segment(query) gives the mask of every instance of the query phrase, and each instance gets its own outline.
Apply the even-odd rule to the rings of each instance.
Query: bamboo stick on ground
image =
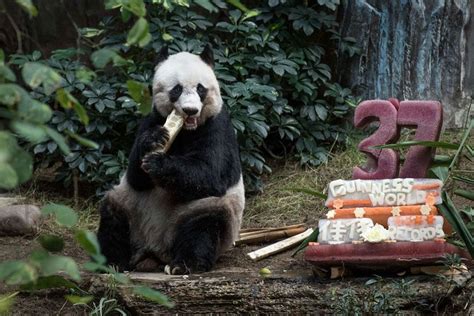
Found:
[[[305,227],[305,224],[297,224],[293,225],[285,226],[281,227],[261,228],[253,228],[241,230],[240,231],[239,237],[241,238],[252,235],[259,234],[266,232],[280,231],[289,229]]]
[[[252,260],[257,261],[264,258],[291,248],[297,245],[310,235],[314,229],[310,228],[305,231],[299,234],[270,245],[247,254]]]
[[[266,242],[274,241],[280,239],[290,237],[298,234],[304,232],[306,228],[303,226],[299,226],[301,227],[296,227],[292,228],[276,230],[272,231],[266,231],[260,232],[253,234],[242,236],[234,243],[235,245],[248,244],[252,244]]]

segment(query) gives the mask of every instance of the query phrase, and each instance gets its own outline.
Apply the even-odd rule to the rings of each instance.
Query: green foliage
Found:
[[[328,148],[337,142],[344,142],[346,133],[344,117],[350,109],[350,90],[334,82],[331,68],[340,54],[348,54],[354,43],[339,36],[335,10],[340,1],[320,1],[305,5],[297,1],[268,1],[251,10],[238,1],[219,2],[207,1],[111,0],[105,2],[113,17],[106,17],[98,27],[82,29],[85,39],[80,50],[72,49],[53,52],[51,57],[40,63],[53,69],[63,80],[55,98],[63,108],[56,108],[48,126],[60,133],[66,133],[74,142],[70,145],[71,155],[65,156],[60,152],[57,141],[46,140],[33,148],[45,168],[60,160],[65,162],[59,170],[58,179],[67,183],[71,181],[73,172],[77,172],[81,180],[96,184],[99,194],[117,180],[127,166],[127,158],[141,115],[149,113],[151,105],[151,85],[156,53],[166,43],[172,52],[187,51],[198,53],[207,42],[213,46],[216,62],[215,71],[222,88],[222,96],[232,118],[232,123],[239,141],[248,192],[260,188],[260,174],[272,171],[267,163],[267,156],[298,159],[301,164],[317,165],[328,161]],[[37,54],[29,56],[14,55],[10,60],[13,65],[40,64]],[[97,149],[83,148],[77,133],[97,143]],[[46,93],[34,94],[42,103],[51,104],[55,101]],[[82,54],[90,54],[92,63],[97,69],[93,72],[83,58],[76,58]],[[44,83],[33,75],[34,87]]]
[[[70,208],[64,205],[55,204],[51,203],[41,209],[43,215],[54,214],[57,223],[64,226],[68,227],[72,227],[77,223],[78,217],[76,213]]]
[[[15,292],[15,293],[5,295],[1,295],[0,298],[0,315],[7,314],[11,307],[14,303],[16,295],[18,295],[19,292]]]
[[[24,260],[13,260],[0,263],[0,282],[10,285],[19,285],[22,291],[34,291],[42,289],[61,288],[71,290],[66,297],[69,302],[82,305],[91,303],[94,297],[78,287],[81,280],[80,265],[72,258],[53,253],[61,252],[64,248],[64,241],[61,237],[53,235],[40,235],[38,239],[43,249],[35,250]],[[109,277],[115,282],[131,286],[135,294],[168,307],[174,306],[165,295],[145,286],[137,286],[131,283],[130,279],[123,274],[117,272],[111,267],[105,265],[106,260],[101,251],[96,235],[88,230],[75,229],[75,240],[86,252],[90,256],[90,260],[82,265],[83,269],[93,272],[102,272],[109,273]],[[58,224],[74,229],[77,219],[77,214],[67,206],[54,204],[50,204],[42,209],[43,214],[54,214]],[[119,312],[117,301],[113,299],[102,298],[97,306],[94,301],[90,314],[105,315],[109,313],[103,313],[105,310]],[[13,302],[15,293],[9,296],[0,297],[0,311],[8,311]],[[78,291],[84,295],[77,295]]]
[[[38,13],[37,9],[34,5],[32,1],[33,0],[16,0],[16,3],[22,7],[26,12],[30,14],[30,16],[36,16]]]
[[[64,241],[61,237],[53,235],[41,235],[38,239],[42,247],[48,251],[53,252],[59,252],[63,250],[64,248]]]

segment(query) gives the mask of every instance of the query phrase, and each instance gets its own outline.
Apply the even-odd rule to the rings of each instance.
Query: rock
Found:
[[[0,195],[0,207],[16,204],[21,203],[21,202],[23,199],[23,198],[15,196],[3,193],[1,194]]]
[[[338,69],[341,81],[352,88],[354,94],[365,99],[386,99],[393,97],[403,100],[439,100],[443,106],[446,127],[461,126],[465,123],[474,88],[474,53],[474,22],[468,18],[474,13],[473,1],[463,0],[424,0],[412,1],[359,0],[343,2],[341,28],[342,36],[355,38],[362,54],[350,58],[346,57],[341,59]]]
[[[24,204],[25,205],[14,205],[0,206],[0,236],[30,235],[36,233],[40,220],[41,214],[40,210],[37,206]]]

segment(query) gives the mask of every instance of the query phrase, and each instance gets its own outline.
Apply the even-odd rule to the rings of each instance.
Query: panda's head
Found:
[[[213,54],[210,46],[206,46],[203,52],[199,55],[195,55],[187,52],[183,52],[172,55],[168,55],[168,51],[167,47],[162,48],[159,54],[158,61],[153,80],[153,103],[155,108],[162,116],[167,117],[174,108],[185,117],[184,129],[193,130],[202,125],[210,118],[221,112],[222,102],[219,86],[213,70]]]

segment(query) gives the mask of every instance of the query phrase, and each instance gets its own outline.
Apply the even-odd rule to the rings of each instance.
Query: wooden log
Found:
[[[181,276],[172,276],[161,273],[131,273],[130,277],[137,283],[142,283],[166,295],[176,306],[172,309],[168,309],[160,305],[136,296],[128,285],[118,285],[116,294],[123,307],[133,315],[222,314],[290,314],[294,315],[321,314],[334,314],[333,301],[328,299],[328,293],[337,300],[342,295],[349,284],[359,298],[367,294],[366,278],[351,278],[350,282],[346,279],[337,279],[330,282],[322,282],[316,281],[309,268],[296,265],[294,260],[291,265],[282,266],[278,268],[270,264],[272,274],[264,278],[259,275],[259,263],[247,262],[246,267],[222,267],[206,273]],[[426,276],[412,276],[410,285],[411,295],[402,295],[405,293],[393,292],[395,309],[416,313],[418,306],[412,302],[436,302],[440,296],[446,294],[446,281],[438,278],[431,278],[427,284]],[[470,315],[465,307],[471,296],[474,282],[469,282],[461,293],[452,296],[459,311],[466,315]],[[94,274],[89,291],[100,297],[100,293],[104,293],[109,283],[100,275]],[[281,268],[288,269],[287,273]],[[279,260],[276,264],[282,264]]]
[[[311,227],[305,231],[299,234],[283,240],[252,252],[247,254],[252,260],[256,261],[264,258],[291,248],[297,245],[306,238],[314,231]]]

